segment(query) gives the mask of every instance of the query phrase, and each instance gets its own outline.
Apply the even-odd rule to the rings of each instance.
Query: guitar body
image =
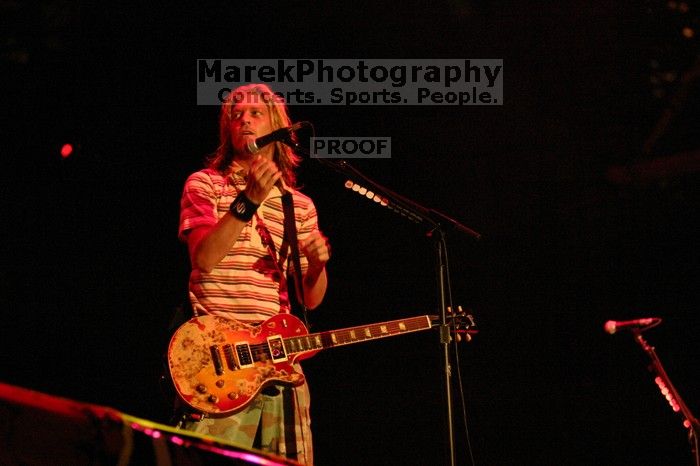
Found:
[[[168,352],[168,364],[174,385],[181,399],[194,409],[216,417],[227,416],[245,408],[265,386],[273,384],[300,385],[304,383],[304,376],[296,371],[293,365],[296,360],[312,356],[318,351],[307,351],[292,355],[286,351],[283,338],[308,335],[308,331],[300,320],[289,314],[280,314],[267,320],[257,327],[213,315],[205,315],[192,318],[178,329],[171,339]]]

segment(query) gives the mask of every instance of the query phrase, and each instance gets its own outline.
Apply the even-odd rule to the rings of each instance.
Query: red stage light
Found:
[[[72,144],[66,143],[61,148],[60,153],[62,158],[66,158],[70,156],[73,152],[73,148]]]

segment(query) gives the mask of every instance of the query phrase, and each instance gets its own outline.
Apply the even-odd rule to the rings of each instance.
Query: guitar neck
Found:
[[[426,330],[432,328],[432,321],[429,315],[428,315],[390,321],[310,334],[301,336],[284,338],[284,344],[287,354],[291,354],[324,349],[352,344],[382,338]]]

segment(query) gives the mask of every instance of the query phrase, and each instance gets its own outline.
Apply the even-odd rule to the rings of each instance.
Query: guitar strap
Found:
[[[302,274],[295,216],[294,211],[293,196],[291,192],[285,191],[282,196],[282,202],[284,218],[284,229],[283,242],[280,248],[279,259],[269,231],[260,217],[257,217],[257,229],[262,241],[272,258],[280,275],[280,292],[287,297],[287,307],[291,312],[291,303],[288,297],[288,291],[287,280],[283,273],[282,266],[284,260],[291,260],[292,269],[291,273],[295,288],[297,297],[301,305],[306,326],[310,328],[308,320],[308,310],[304,302]],[[292,459],[298,458],[296,431],[296,407],[294,389],[289,386],[281,387],[283,402],[283,413],[284,437],[286,456]],[[290,256],[285,257],[289,251]]]
[[[308,310],[305,304],[304,299],[302,276],[302,271],[301,267],[296,224],[294,210],[293,197],[291,192],[287,191],[283,194],[282,199],[284,218],[284,225],[285,237],[290,247],[293,270],[293,277],[297,298],[301,304],[304,321],[308,330],[310,327],[308,319]]]
[[[293,279],[295,286],[297,297],[301,305],[306,326],[310,328],[308,320],[308,311],[304,301],[302,274],[296,224],[294,211],[293,196],[291,192],[287,191],[283,194],[282,199],[284,218],[284,236],[289,246],[293,268]],[[297,459],[298,455],[296,436],[296,428],[295,415],[296,405],[294,397],[294,390],[290,387],[284,387],[282,390],[283,401],[284,431],[286,454],[289,458]]]
[[[279,283],[280,312],[291,313],[291,305],[289,300],[287,280],[283,270],[283,264],[286,259],[288,247],[286,238],[283,238],[279,258],[278,256],[274,242],[270,233],[261,217],[255,212],[257,223],[255,227],[261,239],[262,243],[266,248],[276,269]]]
[[[289,299],[287,281],[284,275],[282,266],[285,260],[291,260],[291,266],[286,269],[291,272],[297,297],[301,305],[305,325],[310,329],[308,318],[308,310],[304,302],[302,275],[297,231],[294,210],[293,195],[287,190],[282,196],[284,234],[279,257],[269,231],[264,222],[257,213],[255,214],[257,221],[256,229],[261,237],[261,241],[268,251],[280,276],[280,302],[282,309],[291,312],[291,303]]]
[[[296,435],[296,426],[295,417],[296,405],[294,397],[294,389],[288,386],[282,387],[283,405],[284,440],[287,458],[296,459],[298,458]]]

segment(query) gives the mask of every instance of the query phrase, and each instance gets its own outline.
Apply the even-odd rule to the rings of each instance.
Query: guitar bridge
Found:
[[[284,346],[282,337],[280,335],[276,335],[267,338],[268,345],[271,358],[274,363],[287,360],[287,355]]]

